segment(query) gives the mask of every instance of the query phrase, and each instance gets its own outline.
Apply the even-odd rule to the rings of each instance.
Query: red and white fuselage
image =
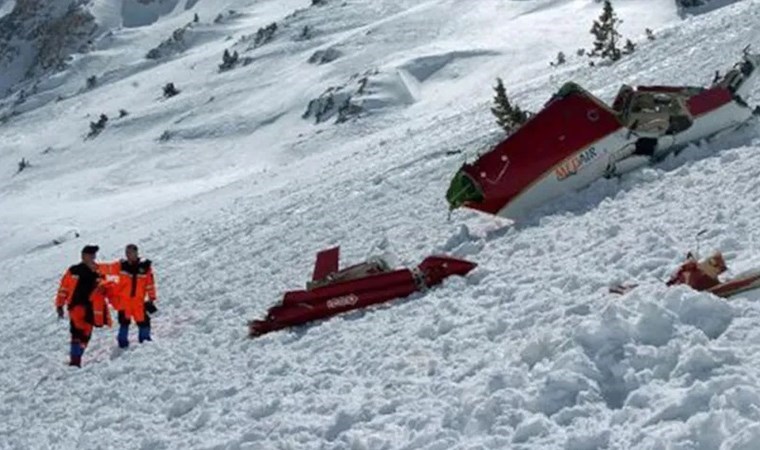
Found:
[[[463,206],[516,220],[522,219],[538,206],[564,194],[581,189],[602,177],[621,174],[658,160],[676,149],[740,126],[752,117],[753,111],[743,100],[760,74],[760,55],[745,54],[744,61],[709,88],[653,86],[633,89],[624,85],[611,108],[575,84],[569,83],[537,114],[504,141],[473,163],[464,165],[457,174],[447,196],[452,207]]]

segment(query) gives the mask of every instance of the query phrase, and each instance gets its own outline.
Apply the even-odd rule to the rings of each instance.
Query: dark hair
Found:
[[[97,253],[99,249],[99,247],[95,245],[87,245],[82,248],[81,253],[84,254],[91,254],[93,255]]]
[[[125,250],[132,250],[136,252],[138,251],[138,247],[134,244],[128,244]]]

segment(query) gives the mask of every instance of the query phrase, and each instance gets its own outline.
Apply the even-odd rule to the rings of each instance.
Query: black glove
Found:
[[[62,306],[59,306],[56,308],[58,319],[63,319],[64,317],[64,310]]]
[[[153,302],[154,301],[149,301],[145,302],[145,309],[148,313],[152,314],[156,312],[157,312],[157,308]]]

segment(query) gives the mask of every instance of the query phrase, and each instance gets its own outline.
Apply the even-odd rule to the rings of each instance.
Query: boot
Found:
[[[138,339],[140,343],[142,343],[146,341],[152,341],[150,333],[150,327],[148,326],[140,326],[138,329]]]
[[[82,355],[84,351],[83,347],[77,342],[72,342],[70,349],[70,359],[69,366],[81,367],[81,361]]]
[[[117,337],[118,346],[123,349],[128,347],[129,345],[128,333],[129,333],[129,324],[121,324],[118,332]]]

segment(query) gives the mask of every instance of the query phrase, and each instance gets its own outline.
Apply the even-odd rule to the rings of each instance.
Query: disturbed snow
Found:
[[[456,212],[448,221],[443,193],[464,157],[486,149],[497,138],[488,109],[493,78],[502,76],[516,102],[534,111],[566,80],[574,79],[608,101],[621,83],[702,85],[738,59],[742,46],[760,39],[760,0],[748,0],[684,21],[666,1],[638,0],[619,4],[625,35],[638,41],[638,52],[612,66],[590,68],[574,51],[590,44],[586,25],[599,14],[599,4],[589,0],[523,2],[477,1],[352,0],[307,8],[309,1],[236,1],[183,4],[148,26],[117,28],[20,108],[24,112],[0,125],[4,174],[0,182],[0,256],[4,269],[0,286],[0,348],[5,360],[0,376],[0,448],[266,448],[301,449],[596,448],[751,449],[760,437],[760,314],[752,294],[727,301],[680,287],[666,290],[661,281],[692,246],[694,233],[707,228],[701,247],[723,249],[733,273],[760,266],[759,132],[754,124],[717,141],[689,148],[671,160],[616,181],[606,180],[541,210],[531,222],[518,226],[469,212]],[[442,287],[389,305],[253,340],[245,339],[245,320],[261,315],[284,289],[300,287],[310,272],[314,252],[340,243],[347,264],[373,253],[394,253],[400,264],[415,264],[432,252],[451,253],[480,263],[468,278],[449,279]],[[58,277],[86,241],[101,244],[103,258],[117,257],[126,242],[135,241],[156,264],[160,301],[152,343],[118,351],[112,330],[97,330],[81,371],[64,366],[68,326],[55,320],[52,301]],[[368,70],[378,71],[362,115],[341,125],[302,120],[308,101]],[[158,63],[146,62],[144,55],[197,13],[202,17],[184,52]],[[282,29],[273,42],[252,50],[242,37],[276,20]],[[122,107],[131,115],[111,122],[99,137],[84,142],[88,122]],[[224,48],[236,48],[254,63],[221,74],[216,71]],[[623,298],[606,294],[610,282],[637,280],[642,286]],[[319,67],[306,63],[314,51],[334,47],[343,56]],[[183,92],[173,99],[160,99],[160,86],[173,80]],[[550,71],[548,64],[560,50],[571,56],[567,65]],[[94,72],[103,82],[97,89],[83,92],[84,77]],[[28,158],[33,166],[13,176],[19,158]],[[310,40],[297,40],[305,24],[315,32]],[[659,39],[646,42],[644,28],[653,28]]]

